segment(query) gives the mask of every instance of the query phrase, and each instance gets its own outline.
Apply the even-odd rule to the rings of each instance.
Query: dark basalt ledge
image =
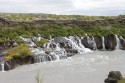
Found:
[[[20,58],[15,58],[11,60],[8,60],[4,62],[5,66],[4,67],[5,71],[7,71],[15,68],[21,65],[32,64],[34,63],[34,60],[32,56],[28,56],[22,59]],[[0,70],[2,70],[1,65],[0,66]]]
[[[103,81],[106,83],[118,83],[118,80],[122,80],[123,78],[121,73],[119,72],[121,71],[112,71],[110,72],[109,73],[108,78],[107,78]]]

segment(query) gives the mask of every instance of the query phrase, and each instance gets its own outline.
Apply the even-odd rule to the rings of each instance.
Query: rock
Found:
[[[28,56],[22,59],[20,58],[13,58],[15,59],[5,61],[5,62],[4,65],[5,63],[4,67],[5,71],[7,71],[13,69],[18,66],[27,64],[31,64],[34,63],[34,60],[32,56]],[[0,66],[0,68],[1,68],[1,67]]]
[[[108,35],[110,36],[106,36],[105,39],[105,48],[108,50],[115,50],[116,43],[116,39],[114,35]]]
[[[121,35],[120,37],[119,40],[120,38],[121,48],[123,50],[125,50],[125,40]]]
[[[121,75],[120,71],[113,71],[109,72],[109,74],[107,80],[106,78],[104,82],[107,83],[117,83],[119,82],[117,81],[122,79],[122,73]]]

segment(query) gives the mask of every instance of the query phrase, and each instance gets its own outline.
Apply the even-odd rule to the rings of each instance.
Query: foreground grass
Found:
[[[40,76],[39,72],[38,72],[35,78],[36,79],[36,83],[42,83],[42,80]]]

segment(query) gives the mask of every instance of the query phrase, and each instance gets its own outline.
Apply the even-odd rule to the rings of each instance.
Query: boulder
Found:
[[[117,81],[122,79],[122,73],[121,75],[120,71],[112,71],[110,72],[109,73],[108,78],[106,78],[104,82],[107,83],[117,83],[119,82]]]

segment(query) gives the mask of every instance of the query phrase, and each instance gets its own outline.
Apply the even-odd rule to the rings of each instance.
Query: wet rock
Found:
[[[114,35],[108,35],[110,36],[106,36],[105,39],[105,48],[108,50],[115,50],[116,44],[116,39]]]
[[[120,71],[113,71],[109,72],[109,74],[107,80],[106,78],[104,82],[107,83],[117,83],[119,82],[117,81],[122,79],[122,73],[121,75]]]
[[[15,58],[11,60],[8,60],[3,63],[5,64],[4,67],[5,71],[7,71],[13,69],[18,66],[26,64],[30,64],[34,63],[34,61],[33,57],[29,56],[22,59],[20,58]]]
[[[96,50],[96,44],[95,37],[86,36],[81,40],[82,44],[83,45],[87,48],[91,49],[92,50]]]
[[[120,37],[119,40],[120,38],[121,49],[124,50],[125,50],[125,40],[121,35]]]
[[[102,48],[103,50],[102,41],[101,37],[97,36],[93,37],[95,38],[96,46],[97,44],[97,49],[101,50]]]

